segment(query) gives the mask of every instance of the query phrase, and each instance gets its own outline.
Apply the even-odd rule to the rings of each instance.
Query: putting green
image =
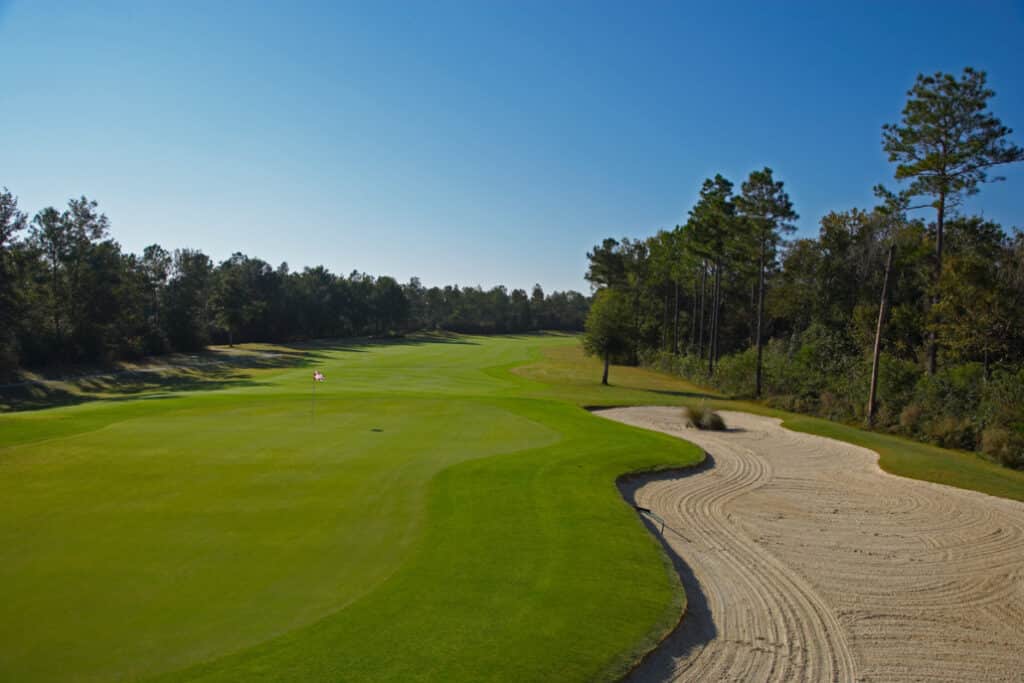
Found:
[[[0,416],[0,680],[34,681],[181,680],[588,680],[614,678],[676,622],[682,594],[664,554],[616,492],[614,479],[626,471],[696,463],[701,452],[683,442],[593,418],[578,405],[619,396],[624,402],[658,402],[658,395],[636,389],[610,395],[591,378],[548,381],[542,367],[516,371],[549,350],[579,345],[571,336],[530,336],[515,338],[427,337],[402,343],[255,348],[281,364],[218,377],[215,391],[173,391],[153,381],[143,391],[110,389],[79,405]],[[311,409],[312,367],[326,373]]]

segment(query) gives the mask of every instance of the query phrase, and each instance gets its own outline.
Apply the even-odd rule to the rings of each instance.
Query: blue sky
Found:
[[[814,234],[824,212],[872,204],[871,186],[891,182],[892,171],[880,147],[880,126],[897,118],[916,73],[982,67],[998,94],[992,106],[1005,123],[1024,133],[1024,2],[814,3],[441,2],[437,3],[85,3],[0,0],[0,62],[5,68],[0,100],[0,179],[30,212],[84,194],[99,201],[123,247],[134,252],[155,241],[169,248],[197,246],[219,260],[237,250],[294,268],[323,263],[334,270],[421,277],[426,283],[584,289],[585,250],[606,236],[645,236],[683,221],[704,177],[719,172],[738,182],[751,170],[768,164],[788,184],[804,234]],[[988,186],[967,207],[1002,223],[1024,227],[1024,168],[1007,169],[1007,182]]]

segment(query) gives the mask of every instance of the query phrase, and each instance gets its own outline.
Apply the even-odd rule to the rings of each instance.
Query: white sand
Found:
[[[781,429],[779,420],[723,411],[730,432],[707,432],[684,428],[680,408],[642,407],[597,411],[599,416],[678,436],[705,448],[712,461],[688,474],[652,475],[622,484],[625,496],[663,517],[667,524],[663,538],[675,555],[689,603],[681,626],[641,664],[629,680],[744,681],[1024,681],[1024,504],[963,490],[889,475],[879,470],[875,452],[833,440]]]

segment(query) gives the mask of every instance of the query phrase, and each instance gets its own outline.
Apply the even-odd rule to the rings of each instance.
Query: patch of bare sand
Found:
[[[1024,504],[887,474],[879,469],[875,452],[842,442],[783,429],[779,420],[734,412],[723,412],[729,432],[708,432],[685,428],[679,408],[641,407],[596,411],[602,417],[678,436],[699,445],[710,454],[709,463],[686,474],[672,473],[632,478],[621,485],[626,498],[664,518],[666,524],[648,523],[672,551],[687,593],[688,607],[680,626],[627,680],[748,681],[1024,681]]]

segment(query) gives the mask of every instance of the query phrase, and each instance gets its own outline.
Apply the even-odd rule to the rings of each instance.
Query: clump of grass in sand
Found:
[[[683,408],[683,416],[688,427],[694,427],[699,429],[719,431],[727,429],[724,421],[720,415],[711,409],[704,406],[688,406]]]

